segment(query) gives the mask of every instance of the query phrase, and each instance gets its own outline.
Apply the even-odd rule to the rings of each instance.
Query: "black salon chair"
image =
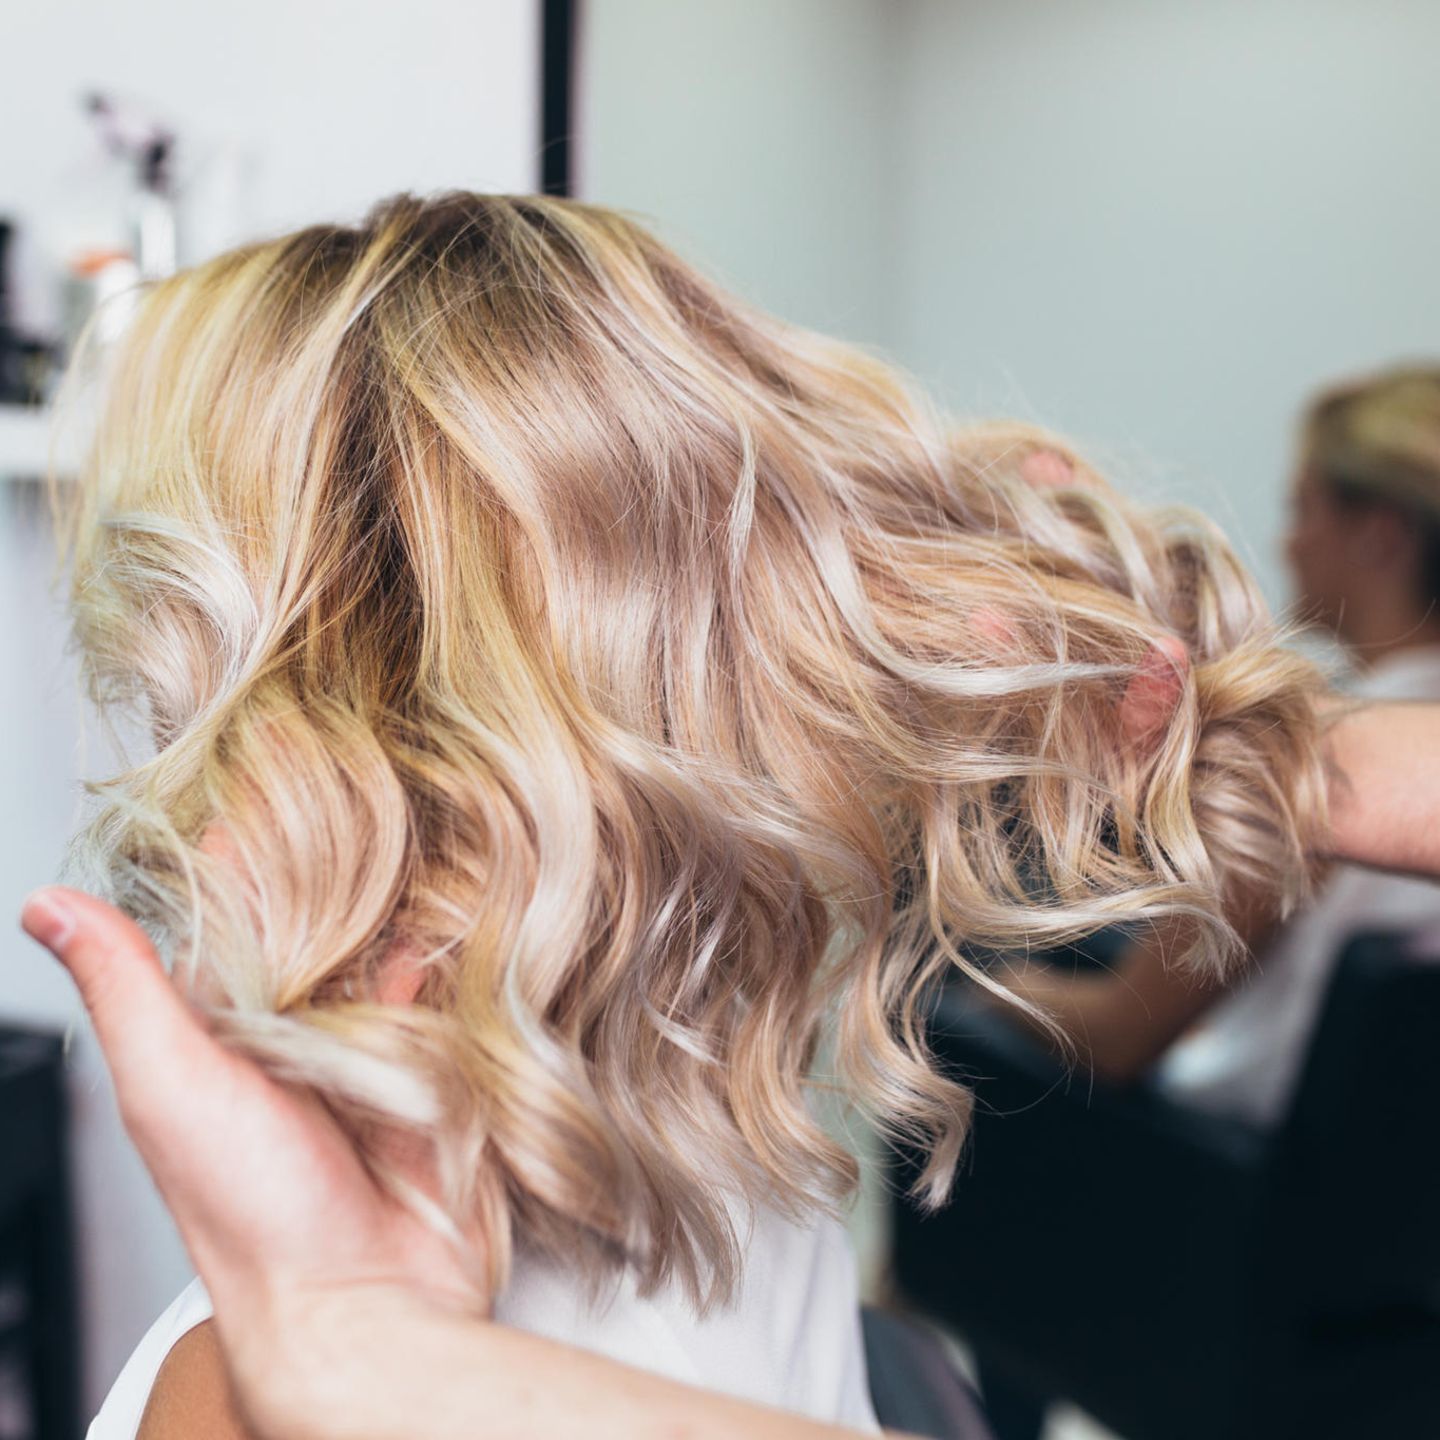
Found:
[[[61,1037],[10,1026],[0,1026],[0,1394],[3,1398],[0,1434],[38,1440],[77,1440],[81,1432],[79,1372],[79,1332],[68,1174],[65,1078]]]
[[[975,1079],[980,1109],[968,1166],[947,1209],[927,1218],[902,1201],[895,1214],[895,1278],[907,1302],[963,1334],[1006,1397],[1070,1398],[1129,1440],[1357,1440],[1440,1436],[1440,965],[1414,963],[1396,937],[1366,936],[1350,942],[1339,963],[1289,1116],[1274,1136],[1173,1104],[1142,1085],[1118,1089],[1065,1070],[1042,1048],[956,989],[940,999],[932,1027],[941,1059]],[[913,1172],[899,1156],[893,1178],[901,1195]],[[1002,1406],[990,1405],[999,1440],[1008,1440]]]
[[[993,1440],[976,1395],[940,1339],[934,1333],[912,1320],[868,1306],[861,1315],[872,1402],[883,1428],[937,1440]]]

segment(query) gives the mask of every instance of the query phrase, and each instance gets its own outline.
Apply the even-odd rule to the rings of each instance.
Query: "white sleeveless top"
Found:
[[[843,1226],[828,1216],[801,1226],[761,1208],[745,1247],[745,1269],[734,1302],[699,1319],[681,1292],[669,1287],[642,1301],[627,1276],[606,1299],[592,1303],[563,1271],[536,1258],[517,1255],[511,1281],[494,1306],[498,1322],[582,1348],[682,1382],[873,1434],[880,1433],[870,1402],[860,1326],[855,1263]],[[151,1327],[120,1374],[88,1432],[88,1440],[134,1440],[160,1365],[177,1340],[212,1314],[208,1296],[198,1279],[190,1285]]]

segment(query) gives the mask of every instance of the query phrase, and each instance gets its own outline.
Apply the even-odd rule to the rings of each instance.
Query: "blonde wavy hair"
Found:
[[[632,1266],[643,1291],[673,1280],[703,1302],[729,1294],[742,1256],[734,1197],[796,1213],[836,1203],[855,1185],[855,1160],[818,1125],[811,1091],[836,1087],[890,1135],[925,1147],[921,1194],[943,1199],[965,1132],[967,1092],[931,1065],[921,1023],[927,987],[976,951],[1063,943],[1115,922],[1180,918],[1197,959],[1234,950],[1226,909],[1258,889],[1288,902],[1305,888],[1322,798],[1313,668],[1280,646],[1257,590],[1216,530],[1193,512],[1137,508],[1056,438],[1019,425],[953,426],[877,358],[758,313],[701,276],[625,215],[568,200],[464,194],[386,200],[359,227],[319,226],[234,251],[152,287],[110,363],[103,414],[71,520],[75,628],[96,700],[143,714],[159,748],[107,783],[85,841],[123,905],[170,941],[176,970],[231,1044],[324,1099],[384,1177],[397,1130],[434,1145],[445,1213],[486,1233],[493,1281],[501,1284],[517,1241],[593,1275]],[[1117,718],[1124,687],[1181,642],[1188,654],[1157,724],[1138,737]]]

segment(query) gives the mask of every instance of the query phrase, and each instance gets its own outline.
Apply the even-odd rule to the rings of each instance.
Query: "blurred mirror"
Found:
[[[1440,37],[1440,13],[1419,1],[1373,6],[1291,0],[1185,6],[1106,0],[1070,5],[944,0],[732,0],[724,4],[591,0],[583,10],[579,104],[580,193],[651,215],[667,235],[753,299],[795,321],[878,346],[960,411],[1028,417],[1081,439],[1136,483],[1203,502],[1244,548],[1275,603],[1287,595],[1279,548],[1296,417],[1312,391],[1342,376],[1436,353],[1440,290],[1430,252],[1438,205],[1426,180],[1440,131],[1440,104],[1427,67]]]
[[[1380,5],[1285,0],[1197,5],[1026,0],[728,0],[723,4],[589,0],[582,15],[578,127],[580,194],[647,215],[672,242],[763,308],[879,350],[961,415],[1020,417],[1068,434],[1127,491],[1197,504],[1229,533],[1276,608],[1292,605],[1342,648],[1371,695],[1440,699],[1440,280],[1432,253],[1440,206],[1429,178],[1440,137],[1440,97],[1432,78],[1440,11],[1416,0]],[[1122,934],[1046,969],[1031,998],[1079,1021],[1074,1043],[1102,1078],[1067,1075],[1011,1036],[945,1056],[998,1088],[981,1091],[973,1160],[944,1219],[925,1223],[907,1206],[858,1226],[870,1284],[897,1293],[969,1344],[1000,1440],[1427,1434],[1440,1407],[1437,1254],[1426,1233],[1440,1178],[1405,1125],[1426,1115],[1434,984],[1408,1043],[1385,978],[1398,959],[1353,939],[1367,928],[1440,939],[1440,890],[1417,881],[1345,873],[1288,931],[1255,941],[1255,969],[1229,993],[1198,993]],[[985,1035],[973,1013],[954,1024]]]

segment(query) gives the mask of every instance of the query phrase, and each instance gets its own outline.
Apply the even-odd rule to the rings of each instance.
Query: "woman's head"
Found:
[[[158,752],[106,784],[88,843],[132,911],[165,930],[232,1042],[324,1095],[382,1167],[386,1134],[402,1128],[434,1142],[448,1206],[486,1223],[502,1266],[511,1233],[577,1262],[633,1259],[645,1284],[675,1275],[701,1293],[735,1277],[729,1192],[798,1209],[845,1193],[854,1162],[817,1127],[809,1101],[820,1043],[836,1084],[890,1131],[928,1147],[927,1194],[944,1192],[964,1128],[965,1092],[930,1068],[916,1012],[927,983],[977,952],[1059,943],[1113,921],[1189,916],[1203,954],[1227,949],[1223,904],[1248,887],[1298,893],[1321,794],[1308,666],[1278,648],[1254,588],[1214,532],[1188,512],[1140,513],[1069,452],[1037,482],[1035,457],[1058,444],[1024,427],[950,428],[878,360],[757,313],[703,278],[625,216],[570,201],[463,194],[385,202],[359,227],[317,227],[226,255],[154,287],[117,354],[74,525],[76,631],[99,699],[135,703],[152,725]],[[1123,687],[1182,644],[1191,657],[1172,716],[1137,736],[1116,719]]]
[[[1309,616],[1362,649],[1410,639],[1434,619],[1440,600],[1440,369],[1407,366],[1326,392],[1312,404],[1303,421],[1287,549],[1301,605]]]

